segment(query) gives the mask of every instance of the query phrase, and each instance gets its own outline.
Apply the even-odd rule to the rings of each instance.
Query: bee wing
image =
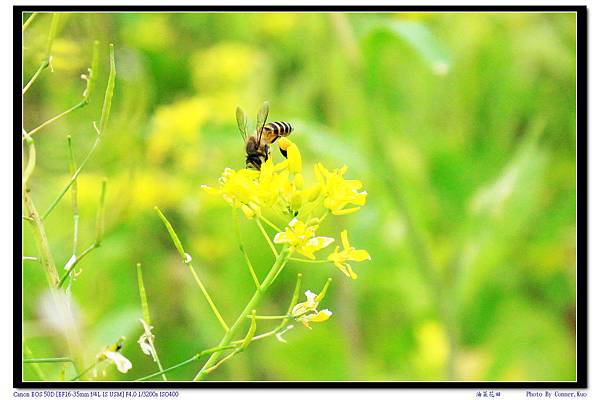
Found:
[[[246,140],[247,136],[247,118],[245,112],[238,106],[237,105],[236,112],[236,116],[238,127],[242,135],[242,139]]]
[[[264,127],[269,113],[269,105],[268,101],[265,101],[262,105],[257,115],[257,128],[258,143],[261,143],[262,133]]]

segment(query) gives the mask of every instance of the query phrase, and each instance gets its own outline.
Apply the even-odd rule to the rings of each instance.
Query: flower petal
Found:
[[[371,258],[369,254],[366,250],[351,250],[350,254],[348,259],[359,262],[367,260],[371,260]]]
[[[104,355],[114,363],[118,370],[122,373],[127,373],[132,367],[132,363],[125,357],[121,353],[117,352],[109,351],[104,351]]]

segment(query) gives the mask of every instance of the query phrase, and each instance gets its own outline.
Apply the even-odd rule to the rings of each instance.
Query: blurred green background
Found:
[[[331,265],[289,263],[258,311],[262,314],[281,314],[287,307],[297,272],[304,272],[303,290],[318,291],[328,276],[335,278],[323,306],[335,312],[331,320],[307,330],[300,326],[286,333],[287,345],[272,339],[258,342],[210,375],[214,380],[575,380],[575,172],[575,13],[336,13],[63,13],[52,50],[52,70],[45,70],[24,98],[24,127],[28,130],[77,103],[86,84],[80,78],[90,64],[93,40],[101,40],[99,81],[90,105],[48,126],[36,136],[37,166],[30,183],[32,196],[41,211],[47,208],[69,179],[67,135],[71,134],[79,163],[96,139],[91,121],[98,121],[108,73],[108,43],[115,43],[117,74],[115,95],[107,132],[79,179],[80,251],[93,241],[101,180],[108,178],[105,240],[77,267],[82,269],[72,288],[80,337],[88,363],[107,345],[125,335],[124,354],[134,365],[125,376],[110,366],[95,379],[131,380],[156,371],[155,365],[135,343],[142,332],[135,264],[142,263],[158,353],[165,368],[217,344],[223,332],[152,208],[158,205],[172,222],[226,320],[233,321],[253,293],[253,285],[234,237],[230,207],[200,190],[200,184],[214,185],[225,167],[244,168],[244,147],[235,124],[235,108],[239,103],[252,118],[263,100],[271,101],[271,120],[287,120],[296,127],[292,137],[302,152],[307,173],[318,160],[330,168],[349,165],[348,179],[361,179],[370,195],[360,213],[327,220],[319,233],[332,235],[348,227],[353,245],[370,251],[371,262],[356,264],[357,280],[352,282]],[[23,262],[23,317],[26,357],[54,357],[70,355],[64,340],[40,322],[40,300],[48,285],[39,263]],[[72,213],[68,194],[46,221],[47,235],[60,272],[71,255]],[[51,16],[41,13],[24,32],[24,85],[43,59]],[[251,221],[241,221],[244,241],[260,276],[271,266],[272,255]],[[62,364],[25,365],[24,380],[60,379]],[[201,365],[197,362],[168,374],[171,379],[190,380]],[[38,255],[29,224],[24,224],[24,256]],[[259,332],[270,328],[268,321],[259,325]]]

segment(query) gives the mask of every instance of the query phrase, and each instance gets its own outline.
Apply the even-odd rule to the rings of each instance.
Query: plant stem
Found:
[[[39,13],[40,12],[33,12],[30,17],[26,20],[22,27],[22,32],[26,32],[25,31],[33,21],[35,18]]]
[[[97,360],[94,363],[85,369],[80,373],[73,378],[72,377],[71,381],[75,381],[81,378],[97,365],[101,362]]]
[[[86,105],[88,103],[84,100],[82,100],[70,108],[44,122],[37,127],[29,131],[27,135],[32,136],[39,131],[48,125],[54,122],[68,114]]]
[[[158,207],[153,207],[159,216],[166,228],[175,246],[181,257],[183,263],[188,266],[195,280],[198,285],[216,317],[226,332],[229,330],[229,327],[223,318],[204,285],[197,274],[191,262],[191,258],[188,253],[186,253],[180,240],[177,234],[168,220]]]
[[[57,288],[61,288],[66,280],[74,269],[77,264],[81,261],[93,250],[99,247],[101,245],[98,243],[94,243],[91,245],[83,251],[80,255],[76,257],[75,261],[71,264],[69,268],[60,280],[57,285]]]
[[[100,143],[100,136],[98,136],[89,152],[79,167],[76,171],[72,176],[56,199],[53,201],[45,213],[43,214],[42,218],[44,221],[53,210],[60,201],[65,194],[76,180],[78,176],[81,172],[99,143]]]
[[[279,232],[283,231],[283,230],[266,218],[264,216],[260,215],[259,218],[268,225],[272,228],[277,232]]]
[[[238,334],[247,317],[258,305],[267,289],[271,286],[280,269],[284,267],[290,255],[287,249],[283,249],[278,255],[268,274],[240,314],[235,322],[225,334],[219,343],[218,347],[230,345],[235,334]],[[217,364],[221,351],[212,354],[199,372],[194,376],[194,381],[203,380],[208,374],[207,370]]]
[[[46,276],[50,286],[55,288],[59,281],[58,273],[51,253],[43,222],[39,215],[37,210],[29,193],[29,190],[26,186],[23,194],[24,202],[28,212],[33,228],[34,237],[39,251],[41,261],[46,273]]]
[[[50,66],[51,56],[51,51],[54,38],[55,37],[59,19],[60,17],[58,13],[53,13],[48,37],[46,47],[46,52],[45,57],[42,61],[38,69],[33,76],[22,90],[22,95],[24,95],[38,78],[41,72],[49,66]],[[26,29],[24,25],[23,30]]]
[[[268,244],[276,259],[278,258],[278,253],[265,230],[264,227],[261,222],[259,218],[255,218],[255,220],[260,230]]]
[[[236,208],[232,208],[232,214],[234,222],[234,226],[237,236],[239,244],[239,247],[242,253],[250,273],[252,277],[257,289],[260,285],[260,283],[255,272],[254,268],[248,255],[243,244],[240,231],[239,222]]]
[[[293,261],[307,263],[331,263],[331,261],[327,260],[316,260],[304,259],[292,257],[290,257],[289,261]]]
[[[163,373],[168,372],[186,365],[197,360],[206,355],[212,354],[212,353],[229,349],[234,348],[238,345],[231,345],[225,346],[207,349],[195,355],[189,359],[177,364],[163,370],[143,377],[135,380],[138,381],[144,381],[160,375]]]
[[[146,326],[143,327],[147,336],[146,340],[151,348],[151,353],[152,357],[156,363],[159,368],[159,372],[163,372],[161,375],[164,382],[168,380],[164,373],[162,364],[160,360],[154,344],[154,335],[150,332],[151,328],[151,322],[146,292],[143,280],[143,276],[141,267],[141,263],[137,263],[136,266],[138,282],[139,293],[140,295],[143,320],[148,327],[148,331],[146,331]]]

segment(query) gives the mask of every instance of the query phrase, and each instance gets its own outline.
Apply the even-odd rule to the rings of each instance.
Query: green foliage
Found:
[[[60,278],[73,253],[73,208],[67,192],[76,183],[80,243],[96,243],[102,228],[102,245],[74,265],[70,289],[80,320],[83,360],[63,361],[69,354],[68,341],[41,323],[40,299],[49,286],[43,264],[27,259],[23,263],[24,357],[63,360],[24,365],[24,380],[59,379],[64,367],[68,378],[88,367],[104,347],[126,336],[122,352],[134,365],[126,375],[102,364],[108,374],[97,379],[130,380],[157,373],[157,366],[136,344],[143,331],[136,265],[142,263],[145,292],[160,360],[165,369],[189,360],[166,374],[169,379],[191,379],[204,362],[195,354],[216,347],[224,329],[181,258],[193,254],[194,267],[227,323],[231,325],[257,288],[236,237],[229,207],[200,190],[200,184],[213,184],[226,167],[243,169],[245,156],[236,121],[236,106],[255,111],[266,98],[270,103],[270,121],[287,120],[296,127],[291,137],[301,150],[305,166],[321,161],[331,167],[350,166],[347,179],[361,179],[369,195],[361,213],[323,223],[320,234],[334,236],[348,224],[354,244],[369,251],[373,261],[357,265],[358,280],[351,281],[329,264],[287,264],[256,311],[258,315],[280,315],[287,305],[299,272],[303,273],[302,288],[319,288],[332,275],[326,306],[334,312],[330,320],[309,330],[299,326],[286,333],[287,345],[271,338],[254,343],[207,377],[222,380],[570,380],[575,378],[575,15],[566,13],[424,14],[164,13],[39,14],[24,29],[24,88],[35,75],[24,96],[24,128],[28,132],[71,109],[24,141],[24,177],[39,211],[49,210],[43,220],[49,247],[39,250],[35,242],[41,233],[24,220],[24,255],[38,258],[50,250]],[[274,258],[252,221],[240,219],[240,235],[259,280],[267,274]],[[103,217],[95,224],[104,177]],[[74,174],[66,136],[70,135],[76,167]],[[153,207],[158,207],[169,220],[166,228]],[[92,120],[103,135],[100,144]],[[252,323],[248,317],[240,338]],[[84,86],[80,74],[90,74]]]

